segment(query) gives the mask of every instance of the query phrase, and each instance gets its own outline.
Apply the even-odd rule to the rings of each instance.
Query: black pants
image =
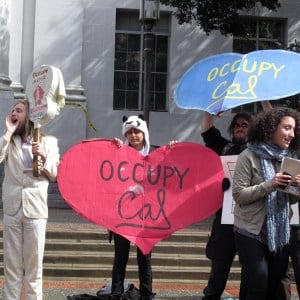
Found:
[[[297,290],[299,298],[300,298],[300,227],[298,226],[291,226],[291,230],[290,247],[290,255],[292,262]]]
[[[290,288],[287,285],[283,286],[283,281],[287,278],[286,274],[288,266],[288,247],[286,246],[274,253],[269,251],[268,247],[257,240],[237,233],[235,233],[235,238],[237,249],[244,274],[247,289],[246,294],[246,300],[286,300],[288,294],[286,289]]]
[[[212,227],[211,234],[208,241],[206,248],[206,255],[211,261],[211,269],[210,274],[207,285],[203,291],[204,295],[203,299],[212,300],[219,300],[224,292],[232,264],[237,253],[234,237],[233,229],[233,225],[227,225],[221,224],[221,220],[222,210],[220,209],[216,214]],[[240,294],[240,299],[243,299],[244,281],[242,277],[241,281]]]
[[[115,251],[114,256],[114,260],[112,274],[112,297],[119,297],[123,294],[124,290],[124,283],[126,270],[126,266],[128,261],[130,248],[130,241],[120,235],[113,233],[114,239],[114,247]],[[152,298],[152,272],[151,257],[151,253],[144,255],[141,250],[137,246],[137,260],[138,264],[140,287],[139,285],[140,294],[143,299],[147,300]]]

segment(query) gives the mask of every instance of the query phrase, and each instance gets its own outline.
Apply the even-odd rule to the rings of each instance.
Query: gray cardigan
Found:
[[[256,235],[260,233],[266,214],[266,203],[265,196],[273,191],[272,180],[265,181],[262,176],[260,160],[251,150],[247,149],[239,155],[236,165],[233,180],[232,194],[236,204],[234,210],[234,225],[239,228]],[[296,196],[289,195],[290,203],[295,203],[300,199]],[[276,170],[280,170],[280,162],[276,162]]]

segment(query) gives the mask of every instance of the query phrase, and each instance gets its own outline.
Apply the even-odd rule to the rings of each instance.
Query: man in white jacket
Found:
[[[13,107],[11,114],[6,117],[6,131],[0,139],[0,162],[4,162],[4,176],[2,193],[4,217],[3,222],[4,276],[5,276],[4,299],[9,300],[20,300],[23,286],[26,300],[43,300],[42,281],[42,268],[45,242],[46,225],[48,216],[48,209],[47,200],[49,180],[55,181],[59,162],[59,151],[56,137],[42,136],[40,143],[33,141],[33,124],[29,119],[29,103],[25,100],[19,100]],[[41,157],[41,176],[33,177],[32,166],[33,154]]]

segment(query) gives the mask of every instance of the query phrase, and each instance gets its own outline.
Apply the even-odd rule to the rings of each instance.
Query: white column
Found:
[[[10,1],[10,12],[8,22],[8,30],[10,34],[9,62],[9,75],[12,82],[11,86],[14,90],[15,98],[20,98],[24,97],[24,80],[22,80],[22,62],[23,37],[25,32],[26,39],[27,43],[30,39],[30,34],[24,30],[26,29],[23,25],[26,14],[23,9],[24,9],[24,0],[20,0],[16,1]],[[27,5],[33,0],[26,0]],[[30,70],[32,67],[32,62],[31,64]]]
[[[9,54],[10,44],[10,36],[7,25],[10,11],[9,0],[0,0],[0,36],[1,40],[0,51],[0,90],[10,90],[9,85],[10,87],[11,81],[8,75]]]

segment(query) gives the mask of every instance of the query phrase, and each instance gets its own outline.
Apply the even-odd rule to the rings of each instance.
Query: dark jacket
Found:
[[[216,127],[213,126],[204,132],[202,134],[203,139],[207,147],[211,148],[213,150],[219,155],[238,155],[244,150],[247,148],[247,143],[239,143],[234,140],[234,139],[230,141],[222,136],[221,133]]]

